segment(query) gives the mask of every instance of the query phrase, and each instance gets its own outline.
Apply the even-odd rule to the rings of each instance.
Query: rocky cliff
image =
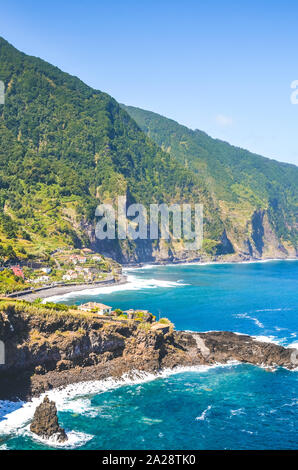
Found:
[[[211,217],[205,213],[205,252],[215,256],[222,255],[257,258],[277,258],[296,257],[298,253],[298,227],[297,222],[298,166],[285,164],[257,155],[209,136],[203,131],[190,129],[172,120],[153,112],[129,106],[122,105],[145,133],[161,148],[194,173],[200,180],[200,187],[211,196],[209,201],[204,200],[204,210],[209,205]],[[210,220],[214,220],[218,217],[215,228],[208,227]]]
[[[259,342],[248,336],[225,332],[192,333],[176,331],[172,329],[153,329],[152,325],[133,321],[110,321],[88,313],[47,311],[41,307],[35,307],[27,303],[9,301],[0,306],[0,339],[5,342],[6,356],[6,363],[0,367],[0,399],[15,397],[28,398],[50,389],[76,382],[106,378],[110,376],[119,377],[127,372],[139,370],[151,372],[166,368],[204,364],[225,363],[231,360],[241,361],[259,365],[295,368],[290,356],[296,351],[273,344]]]
[[[5,103],[0,109],[0,258],[6,263],[41,261],[49,262],[50,254],[62,248],[87,246],[122,263],[185,261],[194,259],[213,260],[223,257],[228,260],[275,257],[280,258],[297,256],[298,237],[297,224],[298,170],[296,166],[272,161],[211,138],[201,131],[193,131],[158,115],[134,108],[122,108],[111,96],[92,88],[48,63],[20,52],[0,37],[0,79],[5,83]],[[126,196],[128,206],[141,203],[149,210],[149,204],[202,204],[204,208],[204,242],[201,250],[192,252],[184,247],[184,239],[154,240],[149,239],[135,240],[102,240],[95,237],[96,216],[95,211],[99,203],[112,204],[116,209],[118,196]]]

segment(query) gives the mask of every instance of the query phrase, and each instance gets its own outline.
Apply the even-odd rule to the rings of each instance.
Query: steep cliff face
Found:
[[[5,342],[6,354],[5,365],[0,366],[0,379],[1,383],[0,398],[15,397],[27,398],[53,388],[77,382],[103,379],[109,376],[119,377],[125,373],[136,371],[154,372],[166,367],[172,368],[188,365],[224,363],[230,360],[235,360],[270,366],[284,366],[290,368],[296,367],[291,358],[293,350],[272,344],[254,341],[252,337],[226,332],[192,333],[182,332],[167,329],[154,329],[152,325],[131,321],[110,321],[95,316],[78,313],[45,312],[23,303],[9,303],[2,310],[0,316],[0,339]]]
[[[96,250],[123,262],[130,262],[165,258],[166,248],[157,246],[149,240],[135,243],[115,240],[110,243],[95,238],[95,209],[101,202],[116,205],[118,196],[126,196],[128,204],[140,203],[148,207],[150,203],[197,202],[206,199],[195,176],[146,137],[137,125],[112,97],[100,91],[92,89],[78,79],[39,59],[24,55],[0,37],[0,78],[5,84],[5,103],[0,109],[0,258],[10,259],[31,257],[46,258],[55,249],[70,246],[80,247],[91,244]],[[13,245],[13,250],[6,249],[9,244]]]
[[[274,257],[282,258],[286,258],[290,253],[294,258],[298,252],[294,247],[286,249],[282,242],[278,238],[269,220],[268,212],[264,210],[256,210],[253,215],[251,220],[252,232],[252,239],[254,243],[254,248],[253,254],[257,257],[276,258]]]
[[[217,214],[221,224],[206,233],[206,246],[213,255],[221,255],[262,258],[275,257],[280,258],[296,256],[298,247],[297,214],[298,186],[298,166],[281,163],[233,146],[225,142],[212,138],[202,131],[190,129],[170,119],[152,112],[129,106],[121,106],[134,118],[143,131],[163,149],[198,176],[201,187],[209,194],[212,201],[212,215]],[[212,251],[212,241],[217,243]]]
[[[11,394],[27,396],[67,383],[104,377],[108,375],[120,375],[132,369],[154,371],[166,365],[173,366],[189,362],[188,353],[176,343],[175,335],[152,329],[150,324],[145,324],[134,321],[112,321],[90,314],[50,311],[20,302],[9,302],[2,310],[0,317],[0,338],[5,344],[5,365],[0,366],[1,389],[0,394]]]
[[[5,103],[0,109],[0,258],[9,261],[34,257],[47,260],[50,253],[58,248],[88,246],[122,263],[184,261],[197,259],[208,260],[224,256],[230,259],[241,260],[252,256],[265,257],[273,253],[278,257],[292,256],[297,246],[297,167],[271,161],[216,140],[199,131],[193,131],[155,114],[132,108],[123,109],[110,95],[89,87],[78,79],[39,59],[24,55],[0,37],[0,78],[5,84]],[[101,202],[115,205],[119,195],[126,196],[128,204],[141,203],[148,209],[150,204],[201,203],[204,207],[204,241],[202,250],[195,252],[185,250],[183,240],[141,240],[137,241],[99,240],[95,237],[95,209]],[[256,227],[253,239],[251,232],[251,218],[260,208],[268,213],[268,219],[254,220],[254,226],[265,224],[264,240]]]

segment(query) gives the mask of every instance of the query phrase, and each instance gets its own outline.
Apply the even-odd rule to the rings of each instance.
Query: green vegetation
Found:
[[[159,319],[158,323],[163,324],[170,325],[171,323],[169,319],[165,317],[160,319]]]
[[[118,308],[114,310],[115,314],[118,316],[122,315],[123,313],[124,312],[120,309]]]
[[[173,331],[175,327],[175,326],[168,318],[164,317],[165,318],[161,318],[157,323],[158,324],[165,325],[169,327],[169,331]],[[155,325],[154,323],[153,326]]]
[[[21,278],[14,275],[12,271],[9,269],[5,269],[2,271],[0,271],[0,293],[2,294],[6,294],[17,291],[21,291],[25,289],[26,287],[25,281]]]
[[[0,78],[5,84],[5,105],[0,107],[0,266],[23,261],[29,262],[37,260],[52,267],[51,280],[59,281],[68,268],[59,252],[54,261],[53,251],[80,249],[91,244],[95,222],[94,217],[95,207],[102,202],[115,202],[118,195],[126,195],[128,203],[136,202],[145,204],[183,202],[204,204],[204,238],[203,252],[209,255],[230,253],[242,247],[245,240],[255,247],[251,224],[252,216],[256,210],[266,211],[271,225],[282,243],[297,247],[297,167],[272,161],[211,138],[201,131],[192,131],[163,117],[134,108],[123,108],[109,95],[91,88],[78,79],[39,59],[24,55],[0,37]],[[142,243],[114,240],[108,246],[97,242],[96,250],[111,253],[119,260],[138,259],[151,249],[159,250],[156,241],[144,251]],[[16,289],[21,287],[22,281],[5,272],[1,277],[12,287],[16,282]],[[100,263],[100,273],[111,272],[104,258]],[[170,254],[175,243],[164,243],[164,247]],[[177,249],[181,250],[181,243],[177,242]]]
[[[195,177],[146,137],[133,120],[109,95],[90,88],[78,79],[39,59],[24,55],[0,37],[0,79],[4,81],[6,90],[5,103],[0,110],[0,241],[5,251],[12,242],[17,258],[27,258],[32,255],[46,259],[51,251],[63,247],[78,247],[89,244],[87,230],[93,223],[95,208],[100,201],[115,201],[117,194],[127,195],[129,202],[137,201],[145,203],[189,200],[199,196]],[[5,257],[10,259],[14,257],[6,253]]]
[[[212,217],[217,213],[228,232],[236,240],[240,241],[251,235],[250,224],[252,215],[255,210],[266,210],[270,221],[275,232],[281,241],[290,243],[294,247],[298,247],[298,168],[293,165],[282,163],[259,156],[237,147],[232,146],[227,143],[210,137],[204,132],[190,129],[155,113],[132,107],[122,105],[145,133],[163,149],[171,154],[179,162],[192,171],[198,176],[202,190],[207,193],[212,194],[215,210]],[[219,243],[218,232],[210,230],[205,235],[204,249],[208,253],[216,253]]]
[[[71,306],[60,304],[51,303],[43,304],[34,303],[22,300],[12,299],[0,299],[0,316],[2,312],[25,313],[33,315],[38,314],[46,318],[80,318],[84,319],[90,318],[94,319],[93,315],[87,312],[78,312]]]
[[[137,310],[134,312],[133,319],[142,322],[149,322],[149,323],[155,320],[155,316],[149,312],[139,311]]]

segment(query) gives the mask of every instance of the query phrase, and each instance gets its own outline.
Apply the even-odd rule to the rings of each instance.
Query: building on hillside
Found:
[[[50,274],[52,270],[50,267],[44,267],[40,269],[42,270],[41,271],[45,273],[46,274]]]
[[[79,306],[79,309],[84,311],[97,313],[98,314],[100,315],[111,314],[112,310],[112,307],[106,305],[101,303],[93,302],[89,302]]]
[[[84,264],[87,260],[88,259],[84,256],[76,255],[72,255],[69,257],[69,261],[76,265],[77,263]]]
[[[94,261],[98,261],[98,262],[102,261],[102,257],[98,255],[94,255],[93,257],[92,255],[92,260]]]
[[[70,280],[77,279],[78,275],[77,272],[76,272],[72,270],[68,270],[65,275],[63,275],[62,279],[65,280]]]
[[[12,266],[11,268],[13,272],[14,275],[18,277],[22,277],[20,278],[24,279],[24,274],[22,269],[19,265],[17,266]]]
[[[77,264],[77,257],[76,255],[72,255],[70,256],[69,256],[68,260],[74,264]]]

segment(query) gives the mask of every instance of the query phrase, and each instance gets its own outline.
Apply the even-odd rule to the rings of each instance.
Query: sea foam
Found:
[[[51,400],[55,401],[58,412],[65,411],[87,415],[98,415],[92,406],[89,396],[98,394],[106,391],[124,386],[130,386],[145,383],[160,378],[166,378],[172,375],[189,372],[205,373],[212,369],[222,367],[233,367],[240,364],[238,361],[231,361],[226,364],[203,365],[195,366],[183,366],[172,369],[167,368],[156,373],[152,373],[140,371],[132,371],[117,379],[111,377],[103,380],[97,381],[80,382],[75,384],[71,384],[63,388],[58,388],[47,392],[41,395],[37,398],[33,398],[31,402],[20,402],[0,401],[0,405],[2,408],[2,419],[0,422],[0,436],[8,437],[18,435],[25,435],[45,443],[50,446],[59,446],[63,444],[54,441],[56,439],[48,440],[41,439],[30,432],[29,426],[34,414],[36,407],[42,402],[45,395]],[[69,438],[69,441],[63,445],[78,447],[93,437],[76,431],[66,430]]]
[[[127,282],[123,284],[118,284],[100,287],[85,289],[79,291],[75,291],[65,294],[52,296],[45,299],[44,298],[44,302],[50,301],[55,302],[63,300],[66,300],[70,298],[86,296],[96,296],[104,294],[109,294],[120,291],[133,291],[146,289],[165,288],[173,288],[180,287],[188,285],[180,281],[173,281],[154,279],[140,279],[132,275],[127,275]]]

